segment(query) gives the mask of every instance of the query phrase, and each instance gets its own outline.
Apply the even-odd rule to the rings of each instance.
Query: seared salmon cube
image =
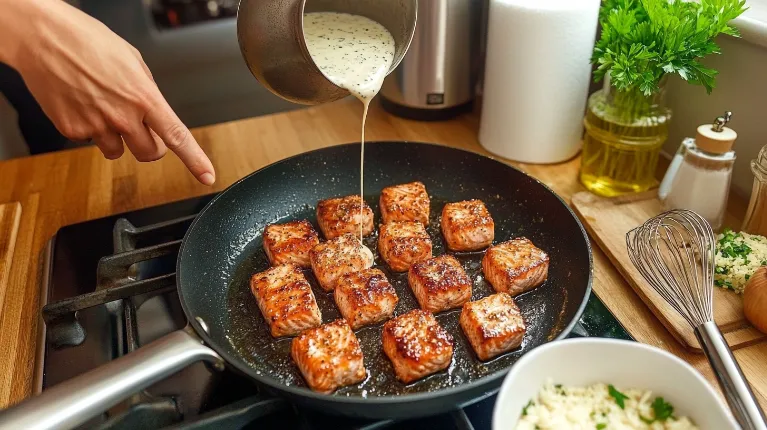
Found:
[[[313,226],[307,220],[302,220],[279,224],[271,224],[265,227],[263,244],[265,252],[272,266],[284,264],[294,264],[305,269],[311,267],[309,256],[311,249],[319,243],[319,237]]]
[[[359,241],[358,237],[353,234],[349,233],[316,245],[310,252],[310,260],[312,269],[321,287],[327,291],[332,291],[338,278],[345,274],[359,271],[369,268],[373,265],[374,259],[372,252]]]
[[[497,292],[505,292],[513,296],[523,293],[541,284],[547,279],[549,263],[549,258],[547,253],[538,248],[527,238],[517,238],[496,245],[487,250],[482,261],[483,274]]]
[[[313,292],[309,283],[298,266],[289,264],[273,267],[252,276],[250,282],[250,287],[263,316],[269,325],[272,337],[291,336],[297,334],[304,330],[318,326],[322,323],[320,311]]]
[[[379,252],[391,269],[396,272],[402,272],[407,271],[412,264],[425,260],[432,257],[432,242],[423,224],[415,221],[394,221],[380,226],[378,244]]]
[[[388,321],[384,324],[382,338],[384,352],[391,361],[398,379],[406,384],[448,368],[451,362],[454,348],[452,336],[440,326],[432,313],[418,308]]]
[[[379,200],[379,204],[383,221],[383,223],[388,223],[394,221],[416,221],[421,223],[427,225],[429,221],[430,207],[430,200],[424,184],[420,181],[386,187],[382,191]]]
[[[473,251],[480,250],[490,245],[494,238],[494,222],[489,212],[481,200],[469,200],[446,204],[443,209],[441,219],[441,229],[449,249],[455,251]]]
[[[521,345],[526,329],[524,321],[519,309],[510,295],[506,293],[497,293],[482,299],[464,304],[459,320],[461,326],[463,330],[480,360],[485,361],[516,348]]]
[[[323,393],[331,393],[341,387],[361,382],[365,379],[367,374],[359,341],[346,321],[340,319],[333,322],[305,331],[293,340],[291,346],[291,355],[308,385],[312,390]]]
[[[443,255],[414,264],[408,271],[408,282],[421,308],[435,313],[461,306],[472,298],[472,282],[457,259],[449,255]]]
[[[395,290],[381,270],[372,268],[357,272],[347,273],[339,278],[334,289],[334,299],[342,315],[355,330],[364,326],[378,323],[391,317],[399,300]]]
[[[316,211],[318,224],[325,238],[329,240],[340,236],[347,233],[351,233],[356,234],[359,238],[360,230],[364,236],[369,235],[374,229],[374,217],[372,209],[361,199],[359,195],[352,195],[350,196],[334,198],[323,200],[318,203]]]

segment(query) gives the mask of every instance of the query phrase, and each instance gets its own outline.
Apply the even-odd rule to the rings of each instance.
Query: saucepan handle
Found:
[[[176,372],[197,361],[210,361],[217,367],[223,366],[223,359],[214,351],[205,345],[189,328],[169,334],[131,353],[112,361],[105,365],[47,389],[41,394],[0,412],[0,429],[47,429],[72,428],[82,424],[110,408],[129,396]]]

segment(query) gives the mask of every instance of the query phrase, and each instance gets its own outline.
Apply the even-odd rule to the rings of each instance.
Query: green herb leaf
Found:
[[[607,426],[607,424],[605,423],[600,423],[596,424],[596,430],[602,430],[606,428]]]
[[[656,397],[651,405],[654,413],[654,418],[647,418],[640,415],[639,416],[640,419],[647,424],[651,424],[657,421],[665,421],[672,416],[674,408],[671,404],[667,402],[661,397]]]
[[[669,403],[664,400],[663,397],[656,397],[651,406],[654,412],[655,420],[660,421],[664,421],[671,417],[675,408]]]
[[[718,242],[718,252],[722,257],[735,258],[739,257],[743,259],[745,264],[749,263],[748,255],[752,254],[752,250],[748,245],[744,243],[744,236],[740,233],[734,233],[730,230],[726,230],[722,235]],[[714,272],[719,273],[716,268]]]
[[[697,59],[721,52],[714,40],[717,35],[724,34],[738,37],[738,31],[728,23],[746,10],[745,0],[702,0],[698,3],[674,0],[603,0],[599,18],[602,29],[600,39],[595,46],[591,62],[597,66],[594,76],[598,82],[608,73],[612,84],[618,91],[640,92],[648,96],[658,91],[658,83],[665,74],[676,74],[692,84],[702,85],[709,94],[715,85],[716,71],[702,65]]]
[[[530,400],[524,408],[523,406],[522,412],[522,416],[526,416],[528,413],[528,408],[535,404],[534,403],[533,400]]]
[[[616,403],[621,409],[625,409],[625,401],[629,397],[619,391],[612,385],[608,385],[608,391],[609,395],[615,399]]]

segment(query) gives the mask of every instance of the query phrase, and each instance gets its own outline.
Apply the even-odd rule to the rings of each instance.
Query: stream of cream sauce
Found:
[[[394,59],[395,45],[394,39],[387,29],[380,24],[366,17],[350,14],[330,12],[312,12],[304,15],[303,27],[305,40],[311,57],[322,73],[334,84],[348,91],[363,103],[360,164],[360,197],[364,200],[364,160],[365,126],[370,101],[379,91]],[[362,204],[360,210],[360,242],[363,238],[362,223]]]

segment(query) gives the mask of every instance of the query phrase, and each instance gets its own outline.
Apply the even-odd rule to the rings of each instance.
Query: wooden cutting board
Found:
[[[15,247],[16,238],[21,216],[21,205],[17,201],[12,203],[0,204],[0,301],[5,296],[4,291],[7,287],[8,280]],[[2,303],[0,303],[0,308],[2,308]]]
[[[676,339],[689,350],[696,352],[702,352],[693,331],[687,323],[644,279],[634,267],[628,255],[625,236],[628,231],[640,225],[650,218],[662,212],[661,204],[657,197],[657,190],[645,193],[615,198],[603,198],[584,191],[573,196],[572,205],[592,237],[606,254],[639,296]],[[766,335],[758,331],[747,322],[743,313],[742,296],[719,288],[714,288],[714,319],[732,349],[744,347],[767,339]]]

